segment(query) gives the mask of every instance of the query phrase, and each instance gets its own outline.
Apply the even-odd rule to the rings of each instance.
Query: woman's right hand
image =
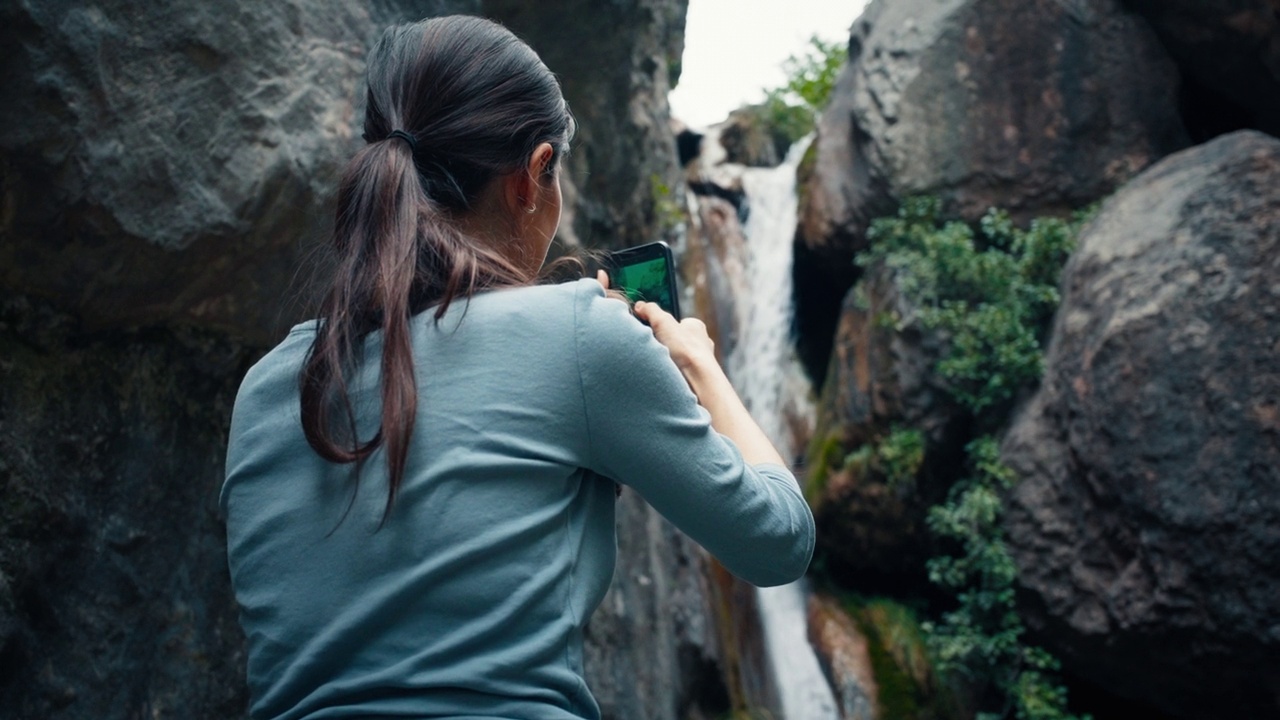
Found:
[[[714,341],[710,338],[706,326],[701,320],[694,318],[678,320],[655,302],[637,302],[633,307],[634,314],[649,325],[658,341],[666,347],[676,365],[691,384],[695,381],[692,375],[712,367],[719,368],[714,349]]]

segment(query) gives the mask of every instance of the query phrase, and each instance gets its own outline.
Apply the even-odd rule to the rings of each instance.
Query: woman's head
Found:
[[[533,50],[502,26],[478,17],[450,16],[390,27],[369,52],[364,137],[368,143],[348,164],[337,193],[334,237],[337,265],[333,284],[324,300],[316,336],[300,378],[303,428],[310,444],[322,457],[335,462],[359,462],[385,444],[391,482],[387,509],[393,501],[403,470],[417,405],[408,317],[433,306],[438,320],[454,300],[490,288],[528,283],[535,278],[560,218],[558,168],[575,128],[558,83]],[[382,330],[381,430],[368,442],[359,440],[343,376],[362,338],[376,330]],[[334,428],[333,411],[344,422]]]
[[[526,166],[535,148],[545,142],[553,146],[553,165],[568,148],[573,123],[557,80],[532,49],[501,25],[476,16],[448,16],[392,27],[385,31],[368,56],[368,92],[363,135],[371,144],[385,139],[394,130],[408,131],[417,141],[416,163],[426,195],[452,211],[464,212],[471,208],[489,182],[500,175]]]

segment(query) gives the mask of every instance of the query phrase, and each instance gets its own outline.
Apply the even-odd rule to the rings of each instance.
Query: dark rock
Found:
[[[1122,0],[1126,6],[1147,19],[1181,70],[1184,78],[1184,119],[1195,140],[1202,141],[1222,133],[1251,127],[1280,137],[1280,7],[1272,0]]]
[[[0,704],[12,718],[107,718],[136,716],[145,707],[150,718],[241,717],[248,702],[243,681],[243,642],[229,585],[222,525],[216,513],[227,427],[239,375],[247,368],[251,353],[220,338],[191,330],[95,335],[69,328],[75,321],[37,303],[7,296],[0,304],[0,345],[4,368],[0,384],[0,498]]]
[[[718,140],[726,154],[726,161],[751,167],[774,167],[780,163],[786,152],[785,146],[780,153],[772,133],[759,109],[744,108],[731,112],[728,118],[718,126]]]
[[[1188,144],[1177,110],[1177,71],[1148,26],[1112,0],[899,0],[874,0],[853,26],[848,61],[819,120],[814,165],[802,189],[796,258],[797,312],[802,341],[832,329],[808,318],[828,317],[856,276],[849,267],[854,255],[866,247],[866,230],[872,219],[892,213],[898,201],[915,194],[937,194],[944,202],[944,215],[975,221],[992,205],[1008,209],[1018,221],[1046,214],[1061,215],[1102,198],[1151,163]],[[799,288],[831,288],[806,295]]]
[[[565,196],[577,198],[573,207],[567,207],[560,238],[570,244],[616,249],[662,239],[664,220],[657,209],[679,185],[679,172],[666,95],[675,80],[667,70],[678,66],[683,49],[683,34],[687,0],[618,0],[606,3],[589,0],[570,0],[554,3],[532,3],[521,0],[483,0],[484,13],[500,20],[537,50],[547,65],[561,78],[567,100],[580,125],[568,161],[570,188]]]
[[[342,165],[358,145],[364,51],[387,23],[452,12],[482,12],[505,22],[532,44],[564,81],[566,96],[583,124],[569,166],[564,240],[614,248],[650,240],[660,233],[655,187],[676,187],[675,149],[666,122],[667,67],[681,52],[685,0],[632,0],[600,6],[583,1],[536,8],[516,1],[438,0],[426,3],[338,1],[321,5],[264,3],[148,5],[125,0],[90,3],[6,3],[0,10],[0,47],[4,48],[6,82],[0,92],[0,186],[6,211],[0,217],[0,286],[50,299],[96,328],[179,321],[231,332],[264,345],[304,314],[312,289],[294,279],[320,242],[329,219],[326,204]]]
[[[712,605],[707,553],[655,514],[635,492],[624,491],[618,506],[619,563],[610,590],[588,625],[584,652],[588,683],[606,718],[669,719],[687,718],[695,707],[714,718],[729,711],[719,631]]]
[[[1272,717],[1280,710],[1280,384],[1280,140],[1247,130],[1172,156],[1145,172],[1109,199],[1085,232],[1063,275],[1064,297],[1049,342],[1043,386],[1015,419],[1002,446],[1003,457],[1022,480],[1006,499],[1008,542],[1019,569],[1029,626],[1070,671],[1109,691],[1150,703],[1179,718]]]
[[[963,446],[971,437],[970,418],[950,397],[935,368],[943,348],[941,339],[915,322],[916,309],[899,293],[892,273],[881,266],[865,277],[845,299],[835,337],[834,349],[819,401],[814,438],[808,454],[811,467],[808,492],[819,529],[819,543],[837,575],[855,582],[859,590],[924,588],[924,560],[935,553],[934,543],[923,524],[928,508],[942,501],[963,459]],[[898,428],[914,428],[922,432],[925,448],[923,466],[911,481],[892,483],[864,463],[846,462],[847,453],[864,447],[874,448]]]

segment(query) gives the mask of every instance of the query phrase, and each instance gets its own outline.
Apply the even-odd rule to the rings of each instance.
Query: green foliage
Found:
[[[651,195],[654,205],[654,212],[658,225],[659,231],[663,234],[670,233],[686,220],[687,214],[683,204],[678,200],[673,192],[660,175],[653,173],[650,177]]]
[[[948,501],[931,509],[927,522],[934,534],[956,541],[962,550],[958,556],[934,557],[926,564],[931,581],[957,592],[958,606],[943,616],[941,623],[925,623],[928,641],[942,672],[958,673],[977,683],[992,683],[1006,702],[999,712],[979,713],[978,718],[1000,720],[1012,714],[1019,720],[1065,720],[1077,718],[1066,711],[1066,691],[1051,674],[1058,669],[1058,662],[1044,650],[1022,643],[1025,627],[1016,611],[1014,593],[1016,567],[1006,547],[1000,523],[1000,494],[1014,483],[1013,473],[1001,463],[995,438],[988,435],[974,440],[967,448],[972,470],[970,476],[952,487]]]
[[[1052,218],[1034,220],[1026,231],[1015,227],[1007,213],[993,209],[980,221],[981,237],[963,222],[939,223],[940,202],[934,197],[912,198],[903,204],[897,217],[877,219],[868,231],[872,249],[859,255],[857,262],[865,267],[881,262],[894,271],[898,287],[919,309],[918,319],[924,327],[941,331],[949,346],[937,369],[958,401],[975,414],[1007,403],[1019,389],[1038,379],[1042,371],[1040,344],[1058,301],[1057,278],[1084,215],[1070,222]],[[913,318],[897,318],[900,328]]]
[[[867,640],[868,651],[878,690],[877,704],[880,717],[902,720],[925,720],[957,716],[954,699],[943,685],[937,681],[933,660],[917,617],[911,609],[899,603],[884,598],[846,603],[846,608]]]
[[[783,70],[788,79],[782,87],[765,90],[765,101],[759,106],[762,119],[774,134],[787,138],[788,146],[814,130],[816,116],[826,104],[834,87],[836,79],[847,58],[847,47],[841,43],[825,41],[815,35],[810,37],[806,51],[799,56],[793,55],[783,62]]]
[[[816,510],[821,501],[831,469],[836,466],[845,457],[842,441],[838,434],[834,433],[821,437],[815,437],[806,455],[810,460],[805,483],[805,496],[811,506]]]
[[[962,222],[938,222],[942,207],[936,198],[914,198],[904,203],[896,217],[876,220],[870,230],[871,248],[856,259],[865,268],[881,263],[893,272],[896,285],[916,314],[892,319],[900,330],[916,321],[942,336],[946,346],[936,368],[956,401],[973,413],[979,427],[995,428],[1002,424],[1015,393],[1038,380],[1042,370],[1042,344],[1058,300],[1057,279],[1079,229],[1093,210],[1078,214],[1070,221],[1038,218],[1025,230],[1016,227],[1007,213],[993,209],[979,222],[978,232]],[[967,678],[976,687],[994,687],[1004,707],[977,715],[981,720],[1068,720],[1065,690],[1055,678],[1058,662],[1045,651],[1022,642],[1026,631],[1015,605],[1016,566],[1006,546],[1001,523],[1001,496],[1015,481],[1012,471],[1001,463],[995,436],[981,435],[966,447],[970,472],[952,487],[946,502],[931,509],[927,519],[929,530],[957,546],[959,554],[932,558],[926,565],[930,580],[954,592],[957,604],[937,622],[922,624],[940,671]]]
[[[847,60],[847,46],[842,43],[825,41],[813,34],[809,40],[809,47],[802,56],[790,56],[783,64],[783,69],[788,79],[783,91],[814,112],[820,110],[826,103],[829,98],[840,70]]]
[[[844,462],[845,467],[856,466],[864,473],[872,473],[882,478],[887,485],[894,487],[913,482],[924,460],[924,436],[918,429],[894,427],[890,434],[877,442],[865,444],[846,456]]]

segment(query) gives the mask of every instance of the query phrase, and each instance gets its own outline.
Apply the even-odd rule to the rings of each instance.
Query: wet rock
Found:
[[[687,314],[703,319],[716,346],[717,355],[723,365],[737,344],[744,320],[745,308],[739,307],[736,300],[748,298],[747,257],[746,240],[736,210],[728,201],[712,196],[695,196],[692,200],[694,206],[680,261],[680,267],[687,296],[692,295],[693,304]]]
[[[1017,563],[1028,625],[1070,671],[1115,694],[1147,702],[1178,718],[1268,717],[1280,710],[1280,431],[1280,140],[1246,130],[1169,157],[1120,190],[1086,229],[1063,275],[1064,298],[1052,330],[1042,388],[1016,417],[1002,445],[1003,458],[1022,480],[1006,499],[1008,544]]]
[[[720,125],[718,140],[726,152],[726,161],[752,167],[770,167],[777,166],[785,156],[788,144],[783,137],[781,151],[762,113],[758,108],[741,108],[730,113],[729,117]]]
[[[808,611],[809,638],[832,686],[839,705],[840,717],[847,720],[873,720],[884,715],[877,712],[877,699],[879,692],[874,673],[867,641],[854,622],[835,600],[816,594],[810,597]]]
[[[808,494],[818,525],[820,546],[838,576],[849,579],[865,592],[873,588],[891,591],[926,587],[923,563],[938,550],[924,523],[928,508],[944,500],[957,468],[963,465],[963,446],[971,437],[970,416],[952,400],[934,368],[944,349],[940,336],[911,321],[898,326],[899,319],[913,317],[917,312],[898,290],[892,273],[878,266],[845,299],[835,337],[832,358],[818,404],[818,417],[809,453]],[[913,478],[893,481],[877,470],[869,457],[896,429],[919,429],[924,445],[922,466]],[[855,456],[859,450],[870,455],[863,460]]]

